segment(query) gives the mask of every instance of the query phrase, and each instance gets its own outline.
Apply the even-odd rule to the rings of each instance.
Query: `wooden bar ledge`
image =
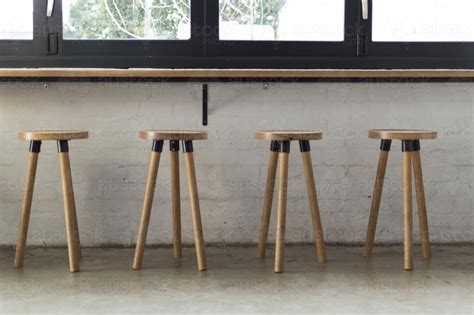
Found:
[[[435,70],[428,69],[424,70],[415,69],[411,70],[382,70],[353,69],[349,70],[345,69],[233,69],[165,69],[143,68],[117,69],[97,68],[0,68],[0,77],[5,78],[21,77],[40,78],[87,78],[98,77],[121,78],[133,78],[137,77],[150,78],[474,78],[474,69],[456,70],[445,69]]]

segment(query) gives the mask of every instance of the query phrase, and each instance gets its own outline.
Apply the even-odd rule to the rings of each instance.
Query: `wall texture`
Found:
[[[197,170],[205,235],[207,243],[256,243],[263,199],[269,143],[253,141],[253,131],[260,129],[318,129],[324,132],[325,139],[311,144],[325,236],[328,242],[358,243],[364,240],[377,161],[379,143],[366,137],[369,128],[432,128],[439,132],[439,140],[422,142],[426,194],[432,240],[441,243],[474,241],[473,187],[474,83],[304,83],[300,84],[272,83],[267,86],[261,83],[214,83],[210,85],[210,124],[208,128],[201,127],[201,85],[196,83],[13,83],[0,83],[0,245],[14,245],[18,227],[28,148],[28,143],[17,140],[17,131],[32,129],[86,129],[90,131],[90,140],[73,141],[70,146],[76,197],[82,241],[85,246],[114,245],[132,245],[136,237],[143,196],[151,144],[136,137],[140,129],[160,128],[208,130],[210,141],[195,143]],[[56,143],[44,143],[40,157],[30,225],[29,244],[51,246],[66,244]],[[399,242],[402,238],[401,156],[399,143],[394,143],[389,162],[376,241],[386,243]],[[312,230],[299,150],[294,143],[290,159],[287,240],[293,242],[308,242],[312,240]],[[165,149],[159,174],[159,179],[148,240],[150,244],[171,243],[171,222],[169,153]],[[183,241],[192,242],[192,227],[185,178],[182,171]],[[274,239],[274,215],[273,211],[270,240]],[[418,234],[417,219],[415,215],[416,238]]]

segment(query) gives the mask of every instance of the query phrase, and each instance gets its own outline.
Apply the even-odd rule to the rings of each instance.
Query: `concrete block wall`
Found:
[[[0,245],[14,245],[19,221],[28,149],[28,143],[17,140],[17,131],[36,129],[86,129],[90,131],[90,140],[74,141],[70,144],[73,176],[82,241],[85,246],[132,245],[135,241],[142,204],[151,143],[136,138],[140,129],[196,129],[209,131],[209,141],[195,142],[195,155],[205,237],[207,243],[254,243],[257,239],[264,191],[269,143],[254,141],[253,132],[260,129],[318,129],[324,132],[324,140],[312,143],[313,161],[325,234],[328,242],[359,243],[364,241],[380,143],[367,138],[367,130],[373,128],[427,128],[439,131],[439,140],[422,142],[426,194],[432,240],[437,243],[474,242],[474,216],[473,205],[474,83],[297,83],[211,83],[209,127],[201,127],[201,85],[197,83],[136,83],[10,82],[0,84]],[[40,156],[30,224],[29,245],[60,246],[65,244],[64,219],[56,143],[45,142]],[[376,240],[382,244],[402,241],[402,194],[400,145],[395,141],[389,161]],[[287,230],[287,241],[292,242],[312,242],[312,230],[301,159],[295,142],[290,158]],[[172,239],[171,220],[169,153],[165,150],[159,172],[157,189],[148,240],[150,244],[170,244]],[[192,243],[192,229],[184,167],[182,163],[182,197],[183,241]],[[274,240],[274,210],[269,239]],[[415,212],[415,236],[418,241],[417,217]]]

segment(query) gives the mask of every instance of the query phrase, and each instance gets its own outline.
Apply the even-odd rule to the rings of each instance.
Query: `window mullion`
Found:
[[[206,9],[206,2],[208,2],[204,0],[202,1],[191,1],[191,30],[192,52],[191,57],[201,57],[205,56],[206,34],[207,27],[206,26],[206,18],[207,14]]]
[[[372,18],[372,1],[368,0],[368,7],[364,8],[364,3],[362,0],[358,0],[357,22],[356,31],[356,56],[360,57],[368,56],[370,52],[371,32]],[[364,9],[368,10],[368,12],[364,12]],[[367,15],[364,17],[365,13]]]
[[[47,23],[46,12],[47,0],[40,1],[34,1],[34,11],[33,15],[34,35],[33,39],[34,51],[34,55],[37,57],[41,57],[45,56],[46,52],[47,42],[47,28],[48,30]]]
[[[219,0],[204,0],[205,25],[202,32],[204,36],[203,35],[204,43],[203,41],[204,57],[210,57],[215,55],[216,46],[219,40]]]
[[[48,56],[52,57],[56,55],[61,55],[62,53],[63,24],[62,21],[62,0],[54,0],[54,6],[53,13],[51,17],[46,17],[47,23],[47,43],[46,52]],[[47,14],[47,9],[44,12],[45,17]]]

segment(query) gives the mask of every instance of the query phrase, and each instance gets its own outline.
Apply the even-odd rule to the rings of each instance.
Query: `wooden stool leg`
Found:
[[[265,259],[265,254],[266,246],[268,235],[271,212],[273,197],[275,181],[277,167],[278,161],[278,152],[281,144],[277,141],[272,141],[270,150],[268,170],[265,195],[261,223],[261,227],[258,246],[257,255],[257,259]]]
[[[276,238],[275,259],[275,263],[274,270],[277,274],[283,272],[284,268],[284,257],[285,241],[286,219],[287,196],[288,176],[289,150],[290,152],[290,141],[281,141],[281,149],[279,155],[280,162],[279,187],[278,203],[277,224]]]
[[[306,182],[307,189],[311,213],[314,232],[314,236],[317,250],[318,260],[321,263],[325,263],[327,259],[326,256],[324,237],[320,215],[318,202],[311,157],[310,150],[310,145],[309,141],[300,141],[300,148],[302,153],[302,157]]]
[[[423,257],[427,259],[431,257],[430,244],[429,232],[427,215],[423,181],[422,168],[420,152],[420,144],[419,140],[414,141],[414,151],[412,155],[413,159],[413,166],[415,186],[416,190],[417,204],[417,208],[418,212],[420,229],[421,239],[422,245]]]
[[[382,140],[381,143],[379,159],[377,170],[376,179],[373,194],[371,208],[369,220],[367,231],[365,247],[364,256],[369,257],[373,254],[372,253],[377,223],[380,206],[384,180],[387,164],[388,157],[391,146],[391,140]]]
[[[180,182],[179,159],[179,141],[173,141],[170,141],[171,159],[171,185],[172,189],[173,229],[173,253],[175,258],[181,258],[182,256],[181,224],[181,216],[180,193]]]
[[[75,241],[76,243],[75,248],[77,257],[79,260],[82,256],[82,252],[80,239],[79,224],[78,226],[77,212],[75,208],[75,206],[72,212],[71,210],[71,217],[72,223],[74,227]]]
[[[79,257],[80,251],[79,246],[79,239],[78,237],[79,233],[77,225],[75,204],[70,162],[69,155],[68,141],[58,141],[58,147],[61,175],[64,204],[65,218],[69,259],[69,266],[70,272],[79,272]]]
[[[74,198],[74,194],[72,194],[73,202],[74,207],[71,208],[71,218],[72,222],[71,223],[73,227],[75,236],[74,239],[75,243],[75,247],[77,259],[80,259],[82,256],[82,252],[80,239],[79,224],[78,226],[77,212],[75,206]],[[72,178],[71,181],[71,191],[73,191],[72,182]]]
[[[413,229],[412,206],[412,163],[413,141],[402,141],[403,159],[403,180],[404,202],[404,266],[405,270],[413,270]]]
[[[193,148],[192,141],[183,141],[183,149],[185,160],[189,194],[191,206],[193,220],[195,243],[197,259],[198,270],[203,271],[207,269],[207,264],[204,245],[203,232],[197,186],[193,153]]]
[[[154,140],[153,143],[151,158],[149,164],[148,178],[147,181],[141,219],[133,263],[133,270],[139,270],[142,268],[144,252],[150,218],[155,189],[158,170],[163,144],[163,140]]]
[[[38,160],[41,145],[41,141],[30,141],[30,150],[28,162],[27,177],[26,175],[25,187],[20,225],[17,240],[16,250],[14,262],[14,267],[18,268],[23,266],[24,257],[26,245],[29,221],[30,217],[33,194]]]

